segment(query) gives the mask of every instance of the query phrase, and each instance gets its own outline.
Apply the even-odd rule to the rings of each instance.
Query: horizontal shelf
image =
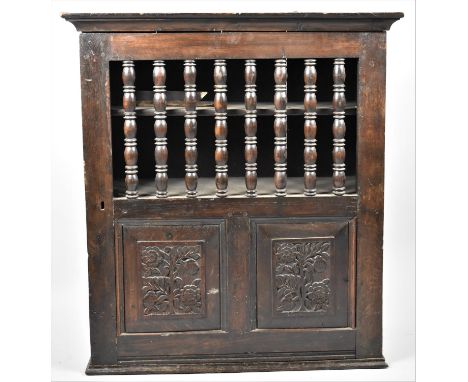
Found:
[[[205,102],[201,101],[197,107],[197,116],[214,116],[215,112],[212,102]],[[257,116],[270,116],[274,115],[275,109],[273,104],[269,103],[257,103]],[[239,102],[240,103],[232,103],[228,104],[227,112],[229,116],[241,116],[245,115],[245,108],[244,104]],[[288,115],[304,115],[304,105],[300,102],[293,102],[288,103],[287,110]],[[331,103],[319,102],[317,106],[317,115],[332,115],[333,111]],[[185,116],[185,108],[182,106],[167,106],[166,110],[168,116]],[[136,112],[137,116],[154,116],[154,108],[149,106],[136,106]],[[345,109],[346,115],[355,115],[357,106],[355,102],[348,102]],[[112,106],[111,111],[113,116],[124,116],[124,111],[121,106]]]
[[[217,198],[215,194],[216,190],[215,182],[214,178],[198,178],[198,198]],[[228,187],[228,197],[245,198],[245,182],[244,177],[230,177]],[[168,198],[186,198],[185,189],[185,183],[183,178],[169,178],[168,185]],[[257,197],[274,197],[275,189],[273,181],[273,177],[260,177],[257,183]],[[304,187],[302,177],[289,177],[287,185],[287,196],[304,197],[303,193]],[[155,193],[156,192],[154,179],[140,179],[138,189],[140,198],[156,198]],[[332,195],[332,177],[317,177],[317,194],[327,195]],[[125,198],[125,184],[124,179],[114,180],[114,198]],[[356,192],[356,176],[348,176],[346,180],[346,194],[350,194],[354,195]]]

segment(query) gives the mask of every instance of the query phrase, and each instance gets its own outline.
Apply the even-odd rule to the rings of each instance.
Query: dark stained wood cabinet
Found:
[[[91,353],[87,374],[109,374],[292,370],[335,368],[378,368],[387,366],[382,355],[382,263],[386,30],[403,14],[64,14],[80,32],[82,101],[89,266]]]

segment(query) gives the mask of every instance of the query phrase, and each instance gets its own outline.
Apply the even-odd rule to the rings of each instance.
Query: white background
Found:
[[[414,378],[415,319],[414,246],[414,74],[414,4],[410,1],[384,1],[372,4],[367,1],[337,2],[332,1],[308,2],[239,1],[234,4],[208,1],[174,1],[166,2],[136,3],[124,2],[75,2],[55,1],[53,11],[53,76],[54,114],[52,150],[52,219],[53,225],[52,254],[52,362],[53,380],[91,380],[83,372],[89,357],[89,347],[86,238],[82,153],[78,34],[72,25],[59,18],[59,12],[103,11],[110,12],[266,12],[312,12],[403,11],[406,17],[395,23],[388,35],[386,146],[384,260],[384,319],[383,323],[384,343],[383,352],[390,366],[387,370],[326,371],[240,374],[223,375],[223,380],[301,380],[305,379],[340,380],[409,380]],[[112,377],[98,377],[103,380],[155,380],[154,376]],[[191,376],[192,380],[218,380],[221,376],[214,374],[210,376]],[[186,380],[187,376],[160,376],[158,380]]]
[[[1,68],[2,144],[0,154],[2,163],[0,252],[2,259],[0,274],[2,345],[2,380],[50,380],[50,362],[53,380],[331,380],[414,380],[414,220],[415,202],[414,151],[414,107],[417,111],[417,281],[418,292],[417,307],[417,381],[462,381],[466,362],[466,250],[467,204],[464,200],[466,192],[466,119],[464,115],[467,81],[466,13],[462,1],[417,1],[417,103],[414,96],[414,4],[410,1],[226,1],[93,1],[25,1],[1,2]],[[403,11],[406,17],[394,25],[388,35],[387,102],[384,273],[384,354],[391,366],[386,370],[322,371],[285,373],[257,373],[206,376],[87,377],[82,374],[89,356],[84,202],[77,32],[57,15],[62,11],[117,12],[211,12],[215,11],[272,12],[310,11],[314,12]],[[50,285],[52,289],[52,312],[50,308]],[[52,331],[52,349],[48,345]],[[442,173],[448,181],[442,182]]]

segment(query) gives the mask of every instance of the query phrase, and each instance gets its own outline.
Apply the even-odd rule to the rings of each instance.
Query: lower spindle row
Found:
[[[215,60],[213,73],[214,85],[214,93],[215,177],[216,197],[228,196],[228,170],[227,69],[225,60]],[[287,196],[287,59],[281,58],[275,60],[274,81],[275,85],[274,104],[274,177],[275,195],[279,197]],[[156,59],[153,63],[153,90],[155,146],[155,191],[158,198],[167,198],[168,174],[168,161],[166,108],[167,104],[165,61]],[[135,70],[133,61],[123,61],[122,78],[123,82],[124,144],[126,198],[138,198],[138,157],[136,133],[137,131],[135,85]],[[316,160],[317,106],[316,90],[317,72],[315,59],[304,59],[304,196],[314,196],[317,192]],[[197,157],[197,119],[196,60],[185,60],[183,73],[185,118],[184,122],[185,144],[185,176],[186,196],[190,198],[197,197],[198,174]],[[332,192],[336,195],[343,195],[346,190],[345,179],[345,109],[346,105],[345,92],[345,60],[338,58],[334,60],[333,73],[333,155]],[[257,106],[256,83],[257,73],[255,60],[245,60],[244,78],[245,82],[245,196],[254,198],[257,194]]]

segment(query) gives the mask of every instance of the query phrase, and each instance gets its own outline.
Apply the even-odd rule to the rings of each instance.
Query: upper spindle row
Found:
[[[287,174],[288,62],[284,57],[274,60],[274,121],[272,127],[274,131],[274,175],[272,180],[276,190],[275,195],[279,197],[287,195]],[[215,178],[213,182],[217,197],[225,197],[228,193],[228,128],[227,69],[226,60],[214,60],[213,76],[214,94]],[[168,177],[167,110],[166,72],[164,60],[154,60],[153,65],[153,93],[155,148],[155,193],[158,198],[167,197]],[[183,73],[184,85],[185,180],[186,196],[190,198],[197,197],[198,170],[197,131],[197,64],[195,60],[185,60]],[[135,66],[133,61],[123,61],[122,77],[123,89],[124,146],[126,198],[138,198],[138,162],[135,84]],[[304,196],[316,196],[317,126],[317,71],[315,59],[304,59]],[[333,133],[333,161],[332,190],[335,195],[342,195],[346,192],[345,179],[345,110],[346,106],[345,91],[345,59],[336,58],[333,67],[333,126],[324,128],[331,128]],[[244,121],[245,133],[245,184],[247,197],[255,197],[257,182],[257,75],[256,60],[245,60],[244,77],[245,86],[244,97],[245,117]]]

